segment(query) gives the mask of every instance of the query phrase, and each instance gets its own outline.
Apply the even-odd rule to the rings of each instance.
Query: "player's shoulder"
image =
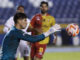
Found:
[[[36,14],[34,15],[36,16],[40,16],[42,14],[38,13]]]
[[[41,20],[42,18],[41,14],[36,14],[31,18],[34,20]]]
[[[18,36],[18,34],[21,30],[18,29],[14,26],[10,29],[9,34],[12,34],[16,36],[17,34]]]
[[[12,19],[15,17],[13,16],[9,17]]]
[[[55,17],[49,14],[47,16],[51,18],[55,18]]]
[[[6,21],[13,21],[14,17],[12,16]]]
[[[33,16],[35,17],[40,17],[41,15],[42,14],[38,13]]]
[[[15,30],[11,29],[7,32],[6,36],[9,36],[14,35]]]
[[[9,19],[13,20],[14,18],[14,16],[11,16]]]
[[[51,15],[49,15],[46,17],[52,21],[55,21],[55,17]]]

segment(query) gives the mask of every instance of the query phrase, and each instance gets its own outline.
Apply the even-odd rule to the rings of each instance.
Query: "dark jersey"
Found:
[[[19,44],[20,40],[23,40],[28,41],[33,43],[36,42],[43,40],[45,37],[43,34],[34,36],[29,35],[25,33],[20,30],[16,29],[16,27],[14,27],[5,35],[2,47],[1,59],[0,60],[14,60],[16,52],[17,49]]]

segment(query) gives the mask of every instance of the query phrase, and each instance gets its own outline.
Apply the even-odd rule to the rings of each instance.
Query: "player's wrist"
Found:
[[[51,34],[48,32],[46,32],[42,34],[46,37],[47,37]]]
[[[42,34],[46,35],[44,36],[47,37],[51,34],[54,33],[54,29],[51,29],[51,28],[46,32]]]
[[[60,25],[56,24],[57,25],[52,26],[48,31],[44,33],[45,37],[46,37],[55,32],[60,31],[62,31],[59,29],[61,29]]]

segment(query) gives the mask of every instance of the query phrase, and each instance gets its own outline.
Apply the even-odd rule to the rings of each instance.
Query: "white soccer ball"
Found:
[[[66,28],[67,33],[70,35],[75,36],[79,34],[79,26],[77,24],[73,23],[72,24],[68,24],[68,26]]]

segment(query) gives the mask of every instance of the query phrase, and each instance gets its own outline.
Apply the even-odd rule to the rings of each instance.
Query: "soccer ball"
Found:
[[[79,26],[77,24],[71,23],[73,24],[68,24],[68,26],[66,28],[67,33],[70,35],[75,36],[79,34]]]

